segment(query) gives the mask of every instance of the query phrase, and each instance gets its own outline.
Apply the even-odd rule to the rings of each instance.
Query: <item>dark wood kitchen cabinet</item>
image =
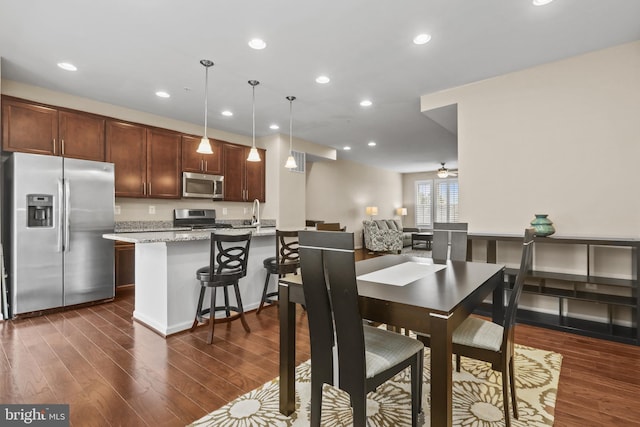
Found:
[[[72,110],[62,109],[9,97],[2,97],[3,151],[14,151],[100,161],[105,161],[105,118],[97,115]]]
[[[181,198],[181,134],[175,132],[154,128],[147,129],[147,180],[148,184],[147,193],[147,197],[156,198]]]
[[[224,201],[252,201],[255,199],[265,202],[265,172],[266,150],[262,149],[258,149],[261,158],[261,162],[248,162],[246,159],[249,153],[250,147],[242,146],[231,144],[223,144],[224,172],[225,192]]]
[[[159,198],[180,198],[181,194],[181,137],[180,133],[119,121],[107,120],[107,161],[115,163],[115,191],[116,197]]]
[[[222,145],[221,141],[215,140],[210,138],[210,143],[214,154],[201,154],[196,151],[199,145],[201,138],[184,135],[182,137],[182,170],[188,172],[222,175],[223,171],[223,160]]]
[[[108,120],[106,126],[107,152],[107,161],[115,164],[115,197],[146,197],[146,128],[139,125],[116,121]]]
[[[114,246],[115,254],[115,282],[116,286],[121,286],[135,283],[135,244],[126,242],[117,241]]]

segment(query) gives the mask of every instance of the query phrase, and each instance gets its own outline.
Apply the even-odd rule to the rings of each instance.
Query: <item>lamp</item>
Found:
[[[292,102],[297,98],[294,96],[287,96],[286,99],[289,100],[290,104],[290,130],[289,134],[290,138],[290,146],[289,155],[286,162],[285,167],[285,168],[289,169],[293,169],[297,168],[297,165],[292,153]]]
[[[407,214],[407,209],[405,208],[397,208],[396,210],[396,214],[399,216],[406,216]]]
[[[375,206],[369,206],[365,208],[366,215],[370,216],[372,221],[372,216],[378,215],[378,208]]]
[[[255,80],[249,80],[248,82],[252,87],[253,92],[252,107],[252,132],[253,138],[252,147],[246,161],[257,162],[261,161],[260,156],[257,149],[255,145],[255,86],[259,84],[259,81]]]
[[[215,64],[212,61],[205,59],[199,61],[205,68],[205,97],[204,120],[204,135],[196,151],[201,154],[213,154],[210,142],[207,136],[207,127],[208,105],[208,69]]]

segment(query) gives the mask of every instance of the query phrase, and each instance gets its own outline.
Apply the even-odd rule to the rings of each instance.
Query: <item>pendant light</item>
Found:
[[[287,96],[286,99],[289,100],[290,104],[290,129],[289,133],[290,139],[290,146],[289,155],[286,162],[285,167],[285,168],[289,169],[293,169],[297,168],[297,165],[294,156],[293,158],[292,145],[292,102],[297,98],[294,96]]]
[[[215,64],[209,60],[204,59],[199,62],[205,67],[205,97],[204,120],[204,135],[196,151],[201,154],[213,154],[210,142],[207,136],[207,126],[208,104],[208,69]]]
[[[252,133],[253,137],[252,142],[252,147],[246,161],[257,162],[261,161],[260,156],[257,149],[255,145],[255,87],[260,83],[256,80],[249,80],[248,82],[252,87],[253,92],[252,107]]]

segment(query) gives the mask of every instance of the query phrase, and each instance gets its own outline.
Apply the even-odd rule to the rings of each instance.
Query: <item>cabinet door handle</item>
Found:
[[[61,155],[63,155],[64,157],[65,151],[64,139],[61,139]]]
[[[204,170],[207,171],[208,169],[208,161],[205,160],[204,162],[205,164]]]
[[[53,149],[53,154],[56,155],[56,139],[54,138],[52,139]]]
[[[149,189],[148,193],[150,193],[147,195],[151,195],[152,192],[151,187],[151,182],[149,182],[148,185],[148,191]]]
[[[203,171],[204,171],[204,161],[205,160],[201,159],[201,163],[200,170]]]
[[[146,195],[146,182],[143,182],[143,195]]]

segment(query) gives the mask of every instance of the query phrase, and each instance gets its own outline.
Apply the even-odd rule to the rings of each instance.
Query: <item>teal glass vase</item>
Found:
[[[552,221],[548,218],[548,214],[535,214],[535,218],[530,223],[535,230],[536,236],[544,237],[549,236],[555,233],[555,229]]]

